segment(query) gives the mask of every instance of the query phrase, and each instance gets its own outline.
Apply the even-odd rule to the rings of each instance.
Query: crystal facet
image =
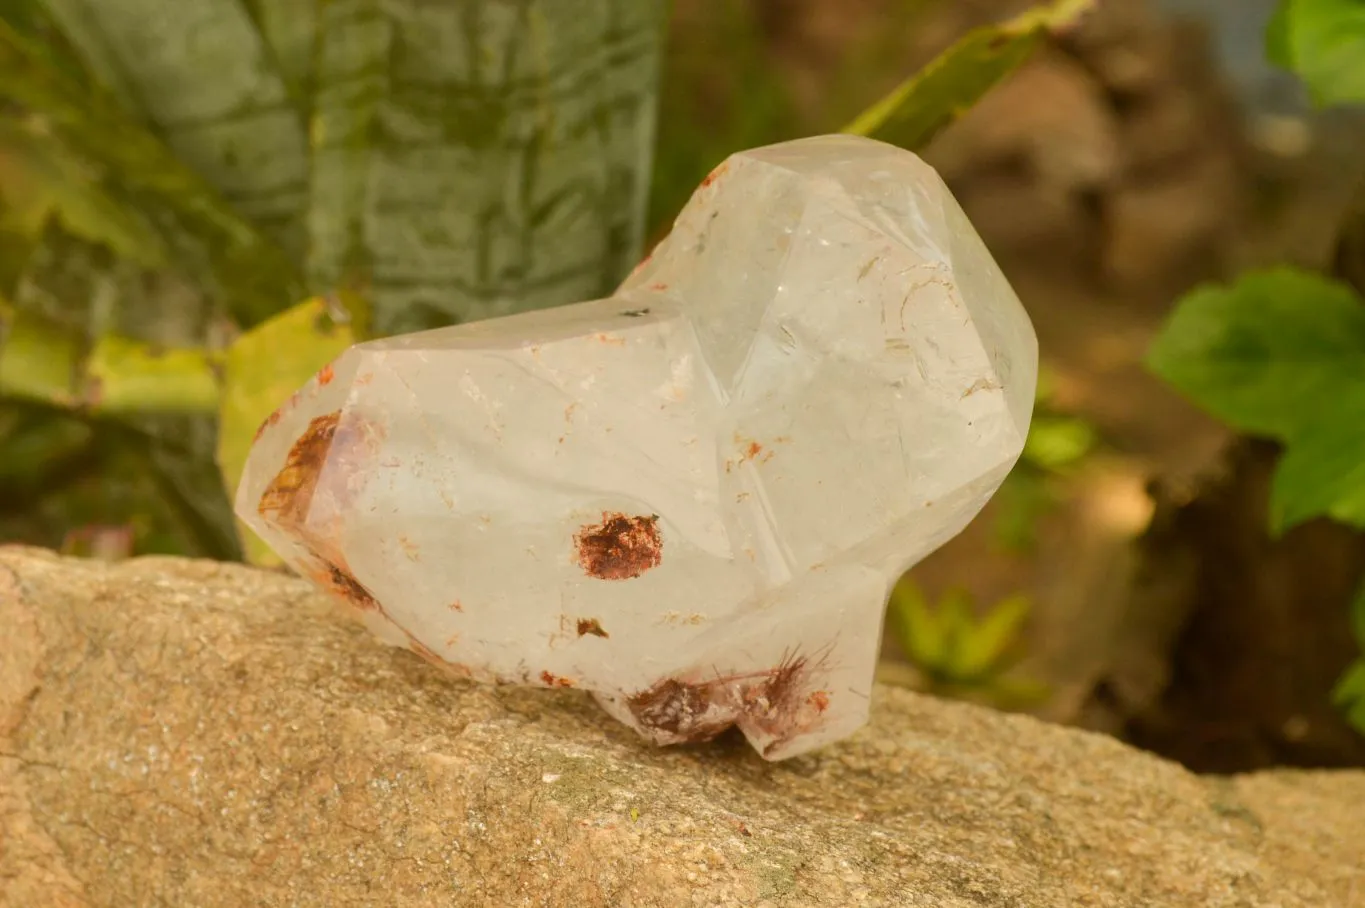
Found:
[[[886,597],[899,574],[959,532],[985,505],[1020,454],[1031,416],[1037,369],[1036,341],[1028,315],[935,171],[909,152],[865,139],[832,135],[761,148],[730,157],[700,186],[668,237],[611,298],[358,344],[325,369],[264,424],[240,485],[236,510],[291,566],[353,603],[380,638],[478,680],[587,689],[614,716],[657,744],[708,740],[734,724],[767,759],[783,759],[847,735],[866,722]]]

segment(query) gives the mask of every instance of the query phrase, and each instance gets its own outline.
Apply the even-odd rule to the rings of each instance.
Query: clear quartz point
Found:
[[[938,174],[912,153],[856,136],[823,136],[738,153],[718,167],[694,194],[669,235],[611,298],[361,343],[325,368],[264,424],[240,483],[235,509],[293,568],[350,602],[377,635],[462,675],[485,681],[585,689],[614,717],[657,744],[705,741],[733,725],[769,760],[788,758],[850,734],[867,721],[887,593],[901,573],[957,534],[984,506],[1020,455],[1028,431],[1037,375],[1037,344],[1027,313]]]

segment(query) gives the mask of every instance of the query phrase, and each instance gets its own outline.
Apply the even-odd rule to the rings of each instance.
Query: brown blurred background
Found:
[[[929,153],[1014,283],[1037,326],[1046,375],[1040,412],[1064,419],[1086,439],[1062,470],[1022,467],[969,530],[911,573],[930,598],[964,586],[980,608],[1022,590],[1034,603],[1018,675],[1046,684],[1049,694],[1029,709],[1048,718],[1118,734],[1204,770],[1231,771],[1276,764],[1362,765],[1365,746],[1328,703],[1328,691],[1354,653],[1343,605],[1365,565],[1365,549],[1357,535],[1321,520],[1272,543],[1264,531],[1266,490],[1274,447],[1237,440],[1149,374],[1141,364],[1147,346],[1179,295],[1197,283],[1269,263],[1325,264],[1351,187],[1364,171],[1365,119],[1355,112],[1310,113],[1296,82],[1264,61],[1262,34],[1274,4],[1264,0],[1108,0],[1073,33],[1054,41],[938,140]],[[834,129],[972,26],[1002,18],[1026,6],[1003,0],[765,0],[753,3],[678,0],[666,72],[654,209],[660,229],[706,169],[731,149]],[[887,636],[885,678],[915,683],[893,634]]]

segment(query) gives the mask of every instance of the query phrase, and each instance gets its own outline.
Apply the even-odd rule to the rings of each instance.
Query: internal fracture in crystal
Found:
[[[699,188],[664,241],[611,298],[358,344],[326,368],[263,425],[238,490],[236,512],[294,568],[350,603],[381,638],[465,676],[485,681],[585,689],[611,714],[657,744],[704,741],[736,725],[766,759],[784,759],[849,735],[867,720],[888,589],[905,570],[961,531],[987,502],[1020,455],[1031,417],[1037,369],[1037,343],[1027,313],[936,172],[911,153],[869,140],[830,135],[746,151],[726,160]]]

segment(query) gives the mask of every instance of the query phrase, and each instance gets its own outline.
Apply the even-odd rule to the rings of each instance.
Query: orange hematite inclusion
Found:
[[[657,745],[704,741],[735,725],[766,759],[785,759],[847,736],[867,721],[886,596],[900,573],[957,534],[987,502],[1022,451],[1034,395],[1038,351],[1028,316],[940,178],[913,154],[867,139],[828,135],[744,152],[717,166],[654,251],[610,298],[358,344],[320,372],[266,423],[250,453],[236,501],[236,512],[302,574],[349,603],[380,638],[447,669],[481,680],[588,691],[612,715]]]
[[[638,577],[646,571],[659,565],[662,559],[662,541],[658,527],[658,515],[628,516],[623,514],[604,512],[601,523],[584,526],[575,536],[578,562],[588,576],[606,580],[623,580]]]

